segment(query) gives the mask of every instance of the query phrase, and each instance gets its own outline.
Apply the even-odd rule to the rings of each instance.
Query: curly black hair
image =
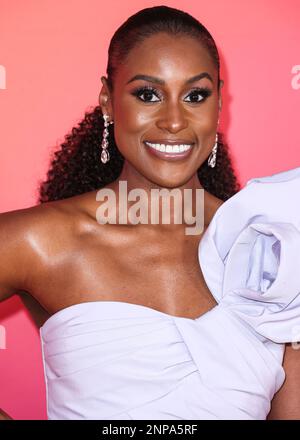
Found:
[[[51,166],[47,173],[47,179],[39,183],[39,194],[38,203],[42,203],[67,198],[90,191],[99,189],[116,180],[121,173],[124,162],[124,158],[118,149],[114,137],[113,126],[109,126],[109,148],[110,160],[104,165],[100,159],[102,134],[104,129],[103,113],[99,105],[85,111],[84,118],[65,136],[65,140],[51,158]],[[111,40],[108,51],[107,82],[109,89],[113,93],[115,76],[119,65],[125,62],[130,50],[150,36],[159,32],[163,32],[173,35],[187,35],[197,39],[209,52],[218,72],[218,87],[220,83],[220,63],[217,47],[210,33],[200,22],[187,13],[177,9],[165,6],[155,6],[157,7],[146,8],[129,17],[117,30]],[[218,132],[218,148],[216,164],[214,168],[209,167],[206,160],[196,172],[202,185],[208,192],[225,201],[240,190],[240,185],[234,172],[227,145],[224,141],[222,133]]]

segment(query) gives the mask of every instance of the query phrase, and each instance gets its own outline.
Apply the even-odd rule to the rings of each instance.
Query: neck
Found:
[[[162,232],[167,231],[179,232],[184,231],[186,235],[198,235],[203,232],[205,221],[204,196],[205,191],[200,182],[197,173],[186,182],[176,187],[158,184],[151,181],[141,175],[125,161],[122,172],[118,179],[105,187],[102,194],[104,195],[107,189],[112,190],[110,203],[115,205],[111,212],[112,219],[116,219],[116,224],[127,224],[137,226],[140,224],[147,224],[149,228],[154,228]],[[102,198],[98,197],[98,200],[105,200]],[[103,207],[102,214],[104,211],[105,205]]]

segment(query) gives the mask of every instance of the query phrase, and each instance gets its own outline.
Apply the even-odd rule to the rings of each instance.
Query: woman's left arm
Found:
[[[283,366],[286,374],[286,378],[284,383],[277,393],[275,395],[272,401],[271,410],[267,417],[267,420],[290,419],[300,419],[300,348],[299,344],[296,349],[292,344],[286,344],[285,355],[284,354]]]

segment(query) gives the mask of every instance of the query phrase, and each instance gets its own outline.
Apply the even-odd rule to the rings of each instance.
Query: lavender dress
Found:
[[[215,214],[199,245],[199,262],[208,287],[218,303],[213,309],[196,319],[177,317],[140,305],[115,301],[93,301],[70,306],[52,315],[40,329],[47,394],[48,419],[142,419],[146,420],[181,419],[265,419],[270,409],[270,401],[286,379],[282,364],[285,342],[293,342],[296,349],[300,337],[300,207],[298,202],[300,191],[300,167],[286,171],[265,177],[251,179],[241,191],[221,205]]]

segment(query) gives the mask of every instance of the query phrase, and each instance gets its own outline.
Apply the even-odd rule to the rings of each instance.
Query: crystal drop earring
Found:
[[[216,158],[218,146],[218,133],[216,133],[215,143],[212,149],[212,151],[208,159],[208,166],[211,166],[209,167],[214,168],[216,164]]]
[[[101,147],[102,145],[101,157],[101,161],[103,164],[107,163],[110,159],[109,151],[107,149],[109,145],[108,139],[109,135],[108,126],[111,124],[113,124],[113,121],[108,122],[109,117],[107,114],[103,114],[104,123],[104,127],[103,134],[102,142]]]
[[[216,160],[218,145],[218,130],[219,122],[219,118],[218,116],[217,126],[217,130],[215,139],[215,143],[212,149],[212,151],[208,159],[208,166],[211,166],[209,167],[214,168],[216,164]]]

